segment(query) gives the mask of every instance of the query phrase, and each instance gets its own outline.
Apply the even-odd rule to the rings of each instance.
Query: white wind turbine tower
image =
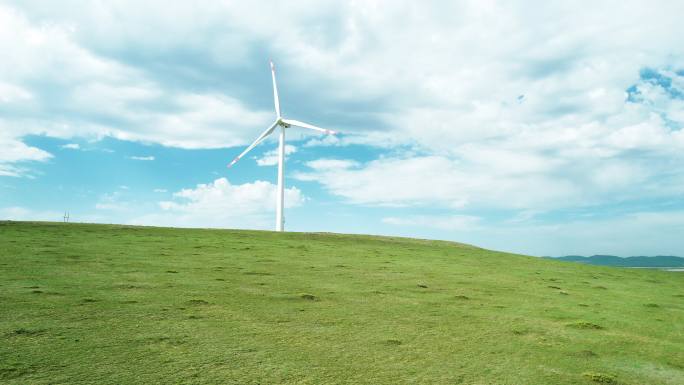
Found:
[[[249,146],[227,166],[232,166],[246,154],[260,143],[267,137],[279,126],[280,128],[278,159],[278,179],[277,192],[276,231],[284,231],[284,218],[283,214],[284,208],[284,173],[285,139],[285,129],[294,126],[315,130],[328,134],[335,134],[336,132],[331,130],[325,129],[303,122],[291,119],[284,119],[281,115],[279,100],[275,75],[275,66],[271,60],[270,65],[271,67],[276,118],[275,122],[269,127]]]

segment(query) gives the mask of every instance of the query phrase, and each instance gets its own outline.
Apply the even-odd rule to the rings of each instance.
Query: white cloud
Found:
[[[0,133],[0,148],[3,148],[0,152],[0,163],[11,163],[25,161],[44,161],[49,159],[53,156],[45,151],[38,148],[29,146],[20,141]],[[0,129],[4,129],[2,123],[0,120]]]
[[[308,140],[304,145],[305,147],[326,146],[333,146],[340,145],[341,141],[339,137],[334,135],[327,135],[321,138],[313,138]]]
[[[76,150],[80,149],[80,145],[77,143],[67,143],[69,144],[62,145],[61,148],[67,149],[71,149]]]
[[[17,206],[12,206],[10,207],[6,207],[0,208],[0,217],[4,220],[31,221],[62,221],[64,213],[63,211],[39,211]]]
[[[265,152],[261,158],[257,158],[256,161],[259,166],[273,166],[278,164],[278,153],[279,151],[277,147],[275,149]],[[285,144],[285,157],[287,160],[287,156],[292,154],[296,152],[297,148],[293,145]]]
[[[48,78],[57,61],[67,62],[65,80],[71,85],[65,97],[73,107],[102,120],[82,122],[23,122],[24,131],[39,131],[58,136],[89,135],[154,142],[176,147],[199,148],[244,145],[254,138],[254,128],[266,125],[272,118],[271,110],[254,110],[233,96],[183,91],[160,82],[144,62],[116,62],[132,46],[154,58],[194,50],[225,70],[252,64],[250,51],[262,43],[282,60],[294,88],[325,90],[309,97],[324,98],[331,111],[347,115],[360,113],[354,107],[334,111],[339,102],[383,100],[361,114],[364,123],[349,125],[348,137],[313,139],[308,144],[362,143],[384,146],[414,144],[444,152],[463,142],[528,133],[571,130],[624,113],[624,90],[635,82],[642,67],[684,64],[684,56],[678,48],[680,2],[669,2],[656,7],[636,2],[627,7],[615,7],[606,1],[589,8],[553,3],[531,9],[526,3],[465,1],[454,4],[410,6],[402,2],[315,4],[305,1],[291,2],[286,6],[266,5],[245,7],[237,3],[207,2],[201,7],[183,6],[170,9],[162,2],[152,0],[144,5],[118,2],[72,6],[20,3],[0,9],[4,52],[10,52],[6,84],[23,89],[22,81],[31,73]],[[682,113],[677,102],[656,102],[674,116]],[[109,118],[124,120],[126,124],[110,126],[101,123]],[[158,102],[175,108],[163,110],[145,107]],[[289,29],[279,28],[282,18],[293,21]],[[636,113],[628,124],[637,124],[645,117]],[[369,119],[382,123],[369,126]],[[645,94],[650,90],[645,83],[642,87]],[[516,101],[524,93],[524,104]],[[41,91],[26,89],[28,95]],[[606,12],[614,17],[598,17]]]
[[[325,159],[306,163],[315,171],[295,173],[295,178],[303,180],[315,180],[322,184],[331,192],[357,204],[386,205],[393,206],[418,205],[439,203],[457,207],[463,206],[466,197],[461,191],[459,180],[467,179],[448,159],[437,157],[426,157],[409,159],[383,159],[370,162],[362,168],[354,168],[355,161]]]
[[[130,223],[168,225],[186,227],[224,227],[257,228],[263,229],[270,228],[275,221],[274,216],[277,189],[275,185],[264,181],[257,181],[240,185],[233,185],[225,178],[220,178],[208,184],[199,184],[195,189],[184,189],[173,194],[175,200],[158,202],[163,213],[146,215],[132,220]],[[295,187],[285,189],[285,208],[300,206],[306,200],[301,191]]]
[[[311,168],[318,171],[327,170],[343,170],[348,169],[359,166],[359,163],[353,160],[343,159],[333,159],[323,158],[307,162],[306,165]]]
[[[157,188],[153,190],[153,192],[158,193],[165,193],[168,191],[165,189]]]
[[[124,200],[121,191],[116,191],[112,193],[106,193],[101,196],[94,206],[98,210],[116,211],[121,212],[129,210],[131,207],[131,203]],[[120,190],[126,190],[125,186],[119,186]]]
[[[14,166],[4,164],[0,164],[0,176],[4,176],[17,177],[21,176],[23,174],[23,170]]]
[[[29,146],[19,140],[8,135],[7,125],[0,119],[0,176],[24,177],[31,176],[30,172],[26,167],[18,166],[17,163],[34,161],[43,162],[48,160],[53,157],[50,153],[36,147]]]
[[[155,160],[155,157],[153,156],[130,156],[129,159],[143,161],[151,161]]]
[[[475,216],[465,215],[426,215],[424,216],[388,217],[383,218],[381,222],[388,224],[400,226],[405,226],[429,228],[433,228],[450,231],[467,230],[472,231],[478,229],[480,226],[480,218]]]
[[[242,145],[253,139],[256,128],[264,127],[274,118],[271,112],[252,111],[237,99],[227,96],[211,94],[179,94],[174,96],[172,102],[178,107],[175,111],[164,113],[152,112],[136,113],[129,118],[138,125],[132,129],[124,130],[119,129],[111,132],[112,136],[124,140],[130,140],[156,142],[166,146],[186,148],[218,148]]]
[[[360,145],[386,149],[390,149],[413,143],[411,138],[401,136],[396,133],[384,131],[368,131],[370,132],[343,134],[344,135],[328,135],[321,138],[311,138],[303,145],[306,147],[313,147],[322,146],[339,147],[356,145]]]
[[[94,13],[79,21],[59,18],[61,9],[48,16],[26,5],[31,19],[20,11],[21,5],[16,8],[0,4],[0,49],[8,56],[0,64],[0,103],[14,103],[14,109],[22,113],[3,117],[9,121],[7,135],[16,140],[26,135],[37,134],[63,138],[83,137],[98,138],[109,136],[119,139],[158,143],[167,146],[187,148],[217,148],[244,144],[253,136],[255,127],[262,127],[272,120],[272,112],[255,111],[236,98],[211,92],[197,92],[175,88],[159,82],[140,68],[123,63],[97,49],[82,46],[82,22],[88,24],[92,21],[96,32],[106,25],[107,7],[78,7]],[[54,68],[60,68],[60,76],[54,76]],[[50,94],[59,94],[60,98],[51,98]]]
[[[647,197],[676,196],[684,187],[684,174],[673,172],[669,163],[648,166],[648,162],[638,159],[607,159],[598,163],[558,157],[547,159],[534,153],[517,153],[474,146],[463,147],[462,157],[432,156],[386,157],[361,164],[350,160],[324,159],[308,162],[309,171],[295,172],[294,177],[301,180],[318,181],[329,191],[355,204],[389,206],[431,206],[456,208],[463,207],[482,209],[548,210],[587,206]]]
[[[10,104],[10,103],[26,101],[32,97],[31,93],[26,89],[19,86],[7,83],[0,82],[0,105],[5,104]]]
[[[351,161],[339,161],[321,160],[307,163],[313,171],[296,173],[294,177],[303,180],[316,180],[332,193],[343,197],[352,203],[368,205],[399,206],[419,206],[434,205],[457,208],[467,205],[513,208],[543,207],[559,203],[566,204],[572,201],[578,192],[578,188],[565,181],[553,181],[542,174],[536,175],[526,175],[501,173],[497,175],[487,171],[489,159],[484,163],[467,163],[438,156],[424,156],[405,158],[388,157],[372,161],[360,166]]]

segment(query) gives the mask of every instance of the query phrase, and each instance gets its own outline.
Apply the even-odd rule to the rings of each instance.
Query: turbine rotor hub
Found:
[[[277,123],[278,125],[283,127],[285,128],[289,128],[291,125],[287,123],[286,123],[281,119],[283,118],[279,118]]]

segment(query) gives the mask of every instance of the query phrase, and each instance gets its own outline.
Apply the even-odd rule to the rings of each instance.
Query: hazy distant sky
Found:
[[[343,132],[337,138],[323,137],[298,130],[288,131],[286,226],[287,230],[387,234],[455,240],[495,249],[539,255],[611,253],[619,255],[684,254],[684,1],[513,2],[509,1],[379,2],[273,1],[25,1],[0,1],[0,219],[60,220],[66,209],[74,221],[205,227],[273,229],[275,220],[275,140],[267,141],[230,170],[225,165],[274,120],[268,58],[276,62],[283,114]]]

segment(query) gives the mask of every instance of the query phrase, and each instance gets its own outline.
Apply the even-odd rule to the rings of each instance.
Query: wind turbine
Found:
[[[276,211],[276,231],[284,231],[284,218],[283,214],[284,208],[284,173],[285,139],[285,129],[294,126],[305,128],[329,134],[335,134],[336,132],[331,130],[325,129],[303,122],[296,120],[283,118],[281,114],[275,74],[275,66],[271,60],[270,65],[271,68],[276,119],[272,125],[270,126],[249,146],[228,165],[228,168],[232,166],[273,132],[278,127],[280,127],[279,140],[278,163],[278,177]]]

